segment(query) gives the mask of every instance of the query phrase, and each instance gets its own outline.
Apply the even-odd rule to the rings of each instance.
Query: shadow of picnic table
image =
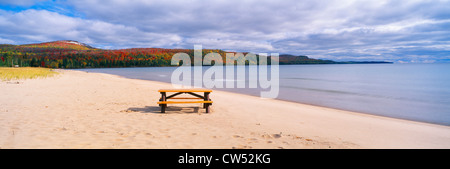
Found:
[[[166,112],[165,113],[161,113],[161,108],[158,106],[147,106],[143,107],[131,107],[124,111],[127,112],[132,112],[147,113],[166,114],[183,114],[200,113],[201,108],[197,106],[182,107],[176,106],[171,106],[166,108]]]

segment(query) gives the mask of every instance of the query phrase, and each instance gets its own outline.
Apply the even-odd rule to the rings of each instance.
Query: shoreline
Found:
[[[333,109],[358,113],[368,115],[383,117],[396,119],[409,121],[414,122],[425,123],[435,125],[440,125],[450,127],[450,125],[448,125],[441,123],[435,123],[428,121],[422,120],[414,120],[406,118],[394,117],[396,116],[379,115],[374,113],[366,112],[361,112],[353,110],[339,108],[309,103],[298,102],[296,101],[288,100],[277,98],[273,99],[276,100],[287,102],[296,103],[306,105],[321,107]],[[122,78],[134,80],[142,80],[152,82],[157,82],[165,84],[169,84],[171,83],[160,81],[149,80],[134,78],[130,78],[123,76],[105,73],[93,72],[88,72],[91,73],[95,73],[111,75],[116,76],[120,78]],[[251,94],[241,93],[232,91],[228,91],[219,89],[212,89],[218,91],[219,91],[245,95],[247,96],[251,96],[259,98],[260,97]],[[73,70],[78,71],[87,72],[89,71],[85,71],[76,69],[67,69],[69,70]],[[142,68],[140,67],[135,67],[138,68]]]
[[[183,148],[290,148],[450,148],[450,126],[380,116],[274,99],[264,99],[254,96],[216,90],[212,92],[211,97],[214,102],[211,113],[207,114],[196,105],[169,106],[168,112],[164,114],[158,113],[160,110],[156,103],[159,97],[158,89],[171,87],[171,85],[163,82],[127,78],[116,75],[100,73],[89,73],[78,70],[58,70],[62,75],[45,79],[22,80],[21,84],[8,84],[1,81],[0,86],[5,89],[0,97],[1,104],[0,115],[0,133],[6,133],[0,140],[0,148]]]
[[[415,79],[405,74],[406,78],[400,77],[396,78],[404,80],[389,82],[389,85],[383,82],[384,77],[380,79],[376,77],[370,78],[362,78],[359,82],[355,81],[354,76],[344,77],[338,79],[320,73],[317,69],[323,69],[321,67],[317,67],[311,70],[308,67],[308,71],[318,71],[320,78],[315,78],[308,73],[304,73],[299,75],[288,73],[280,76],[280,80],[279,95],[276,99],[280,100],[350,111],[381,116],[422,122],[441,125],[450,126],[449,113],[450,107],[445,104],[446,99],[444,94],[447,89],[442,85],[447,83],[444,81],[434,81],[427,87],[422,83],[412,84],[407,89],[398,84],[404,83],[405,79],[411,80]],[[111,74],[120,76],[125,78],[164,82],[171,83],[170,79],[172,68],[144,67],[140,68],[115,68],[83,69],[80,71],[85,71]],[[262,89],[261,87],[244,89],[236,88],[231,89],[225,88],[214,88],[212,89],[255,96],[259,97],[262,91],[268,91],[268,89]],[[279,70],[304,70],[300,67],[291,67],[287,66]],[[369,70],[380,71],[380,67],[373,67]],[[226,79],[219,79],[219,83],[225,83]],[[364,79],[379,79],[377,80],[370,80],[373,84]],[[433,94],[433,91],[442,91],[442,92]],[[350,87],[357,84],[358,88]],[[328,70],[331,67],[323,67]],[[434,76],[428,72],[427,75]],[[415,68],[407,66],[410,69]],[[306,84],[297,86],[302,83]]]
[[[386,116],[369,113],[361,112],[350,110],[343,109],[330,107],[325,106],[299,102],[293,101],[276,98],[274,99],[268,99],[271,100],[276,100],[284,102],[288,102],[296,104],[306,105],[310,106],[317,107],[325,108],[334,110],[350,112],[355,113],[361,115],[366,115],[374,117],[385,118],[393,119],[397,120],[401,120],[413,123],[425,124],[441,126],[450,127],[449,125],[435,123],[423,121],[413,120],[401,118],[399,118],[391,116]],[[110,74],[106,73],[90,72],[91,73],[103,74],[108,75],[116,76],[120,78],[135,80],[139,80],[148,81],[154,83],[160,83],[168,85],[172,85],[170,83],[158,81],[129,78],[123,76]],[[231,91],[227,91],[218,89],[213,89],[214,91],[218,91],[228,93],[236,94],[240,95],[251,96],[260,99],[266,99],[264,98],[260,98],[260,97],[249,94],[235,92]]]

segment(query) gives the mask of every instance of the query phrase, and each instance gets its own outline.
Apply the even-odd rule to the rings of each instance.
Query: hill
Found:
[[[279,56],[279,63],[280,65],[285,64],[333,64],[337,63],[337,62],[329,60],[313,59],[306,56],[301,56],[303,55],[297,56],[286,54],[282,54],[280,55]]]
[[[19,46],[27,48],[40,48],[59,49],[63,49],[82,50],[94,50],[96,49],[92,47],[83,43],[71,40],[63,40],[59,41],[47,42],[42,43],[32,44],[19,45]]]
[[[382,64],[391,63],[393,62],[379,61],[339,61],[325,60],[309,58],[310,57],[299,55],[301,56],[296,56],[287,54],[283,54],[279,56],[279,62],[280,65],[291,64]]]
[[[112,50],[98,49],[76,41],[67,40],[57,41],[32,44],[18,45],[0,44],[0,66],[10,67],[14,65],[35,67],[66,68],[94,68],[117,67],[142,67],[165,66],[171,66],[171,59],[174,54],[181,52],[186,53],[193,58],[194,54],[193,49],[174,49],[152,48],[137,48]],[[379,63],[377,62],[337,62],[329,60],[312,59],[305,56],[295,56],[286,54],[279,57],[280,64],[334,64],[369,63]],[[213,52],[220,54],[225,62],[226,51],[215,49],[203,49],[202,54],[204,55]]]

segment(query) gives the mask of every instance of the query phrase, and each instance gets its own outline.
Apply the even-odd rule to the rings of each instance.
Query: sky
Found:
[[[300,0],[269,1],[265,0],[168,0],[162,1],[138,0],[0,0],[0,44],[24,44],[63,40],[75,40],[101,49],[145,48],[149,47],[166,48],[182,48],[193,49],[195,45],[202,45],[204,49],[222,49],[228,51],[262,53],[274,53],[300,55],[306,55],[312,58],[340,61],[392,61],[398,63],[431,63],[450,62],[450,0]]]

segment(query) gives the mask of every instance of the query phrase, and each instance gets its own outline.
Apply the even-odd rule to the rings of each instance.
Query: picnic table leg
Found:
[[[207,101],[206,96],[207,98],[207,92],[205,92],[204,95],[204,101]],[[206,103],[203,103],[203,108],[206,108]]]
[[[167,106],[167,104],[162,104],[161,107],[161,113],[165,113],[165,109]],[[162,101],[166,101],[166,92],[161,92],[162,98],[161,96],[162,100]]]
[[[210,103],[204,103],[204,108],[206,108],[206,113],[209,113],[210,111],[210,107],[209,109]],[[204,95],[204,99],[205,101],[209,101],[210,99],[209,100],[209,95],[210,93],[209,92],[205,92]]]

